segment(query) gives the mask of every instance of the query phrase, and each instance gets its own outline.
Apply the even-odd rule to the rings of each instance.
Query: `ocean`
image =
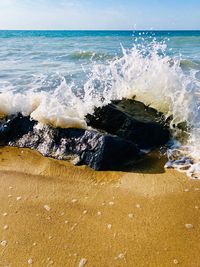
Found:
[[[173,167],[193,178],[200,178],[200,31],[0,31],[0,113],[13,114],[20,112],[25,115],[29,115],[41,124],[50,124],[56,127],[77,127],[86,128],[85,115],[93,112],[95,106],[102,106],[113,100],[134,97],[164,113],[166,117],[172,117],[170,126],[173,137],[166,151],[169,161],[166,167]]]

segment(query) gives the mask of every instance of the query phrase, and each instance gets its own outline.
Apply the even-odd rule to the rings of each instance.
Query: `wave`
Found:
[[[82,60],[86,59],[95,60],[102,60],[109,59],[113,58],[113,56],[105,53],[99,53],[91,51],[77,51],[72,53],[67,57],[73,60]]]
[[[200,70],[200,61],[196,60],[189,60],[185,59],[180,61],[180,66],[183,68],[191,68],[196,70]]]
[[[196,76],[197,69],[193,68],[185,73],[181,65],[189,63],[177,57],[172,58],[168,56],[166,52],[167,48],[166,44],[153,42],[147,45],[136,45],[129,49],[122,48],[123,55],[103,63],[94,63],[91,71],[86,82],[80,87],[72,82],[69,84],[63,76],[60,83],[52,92],[43,91],[37,92],[31,91],[27,91],[23,93],[3,92],[0,95],[0,113],[12,114],[19,112],[25,115],[29,115],[34,119],[44,124],[48,124],[58,127],[69,128],[67,127],[86,128],[85,114],[92,114],[95,107],[99,107],[109,103],[112,100],[119,100],[123,98],[134,98],[164,113],[166,117],[172,117],[170,125],[173,136],[175,141],[169,147],[167,154],[171,163],[167,167],[174,167],[180,170],[187,171],[188,175],[194,178],[200,178],[200,83]],[[91,56],[90,52],[76,56]],[[186,127],[179,127],[182,125],[186,125]],[[190,161],[182,159],[193,159]]]

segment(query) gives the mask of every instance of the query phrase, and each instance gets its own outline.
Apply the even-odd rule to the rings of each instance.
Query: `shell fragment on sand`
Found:
[[[87,259],[83,258],[82,258],[79,263],[78,267],[84,267],[87,263]]]

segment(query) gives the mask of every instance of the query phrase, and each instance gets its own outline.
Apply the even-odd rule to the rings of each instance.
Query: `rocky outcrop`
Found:
[[[29,117],[25,117],[20,114],[10,117],[0,122],[0,144],[28,148],[35,149],[45,156],[61,159],[71,160],[78,165],[87,165],[96,170],[120,170],[123,165],[131,162],[135,162],[142,156],[141,149],[148,149],[161,146],[167,142],[170,135],[166,125],[162,114],[153,109],[146,106],[142,103],[132,100],[124,100],[120,101],[114,101],[110,104],[101,108],[96,108],[94,114],[86,116],[87,124],[99,130],[72,129],[55,128],[46,125],[39,127],[38,123]]]
[[[96,108],[93,114],[89,114],[85,117],[88,125],[94,128],[103,130],[109,133],[131,141],[135,143],[139,148],[144,149],[150,149],[161,146],[167,143],[169,139],[170,135],[168,128],[165,123],[165,120],[163,114],[158,112],[154,109],[149,107],[138,101],[124,99],[120,101],[112,101],[112,103],[105,106],[101,108]]]
[[[90,131],[82,129],[71,129],[53,128],[49,126],[44,126],[41,128],[37,127],[37,122],[30,119],[30,117],[24,117],[19,114],[18,116],[10,118],[7,122],[2,123],[0,127],[0,138],[4,145],[35,149],[45,156],[52,157],[58,159],[64,159],[73,160],[76,164],[83,165],[87,165],[96,170],[116,170],[126,163],[138,159],[141,153],[135,144],[127,140],[114,136],[97,132],[93,130]]]

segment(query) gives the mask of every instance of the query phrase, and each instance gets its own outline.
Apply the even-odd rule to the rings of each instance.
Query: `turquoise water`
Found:
[[[151,42],[154,37],[159,42],[164,40],[168,46],[166,53],[170,55],[177,56],[181,54],[185,64],[185,68],[189,67],[197,69],[200,69],[200,31],[164,31],[148,32],[118,31],[0,31],[0,90],[18,90],[22,91],[35,87],[35,89],[50,90],[58,85],[60,80],[60,75],[70,81],[74,80],[81,83],[86,79],[86,75],[94,61],[106,61],[115,57],[116,55],[121,56],[122,54],[121,44],[126,48],[131,48],[134,43],[143,42],[143,37],[146,42]],[[135,41],[138,37],[140,40]]]
[[[71,31],[0,31],[0,111],[11,114],[18,112],[29,115],[43,124],[66,127],[87,127],[85,120],[85,114],[93,112],[94,106],[101,106],[108,103],[113,99],[130,98],[134,96],[139,100],[163,112],[166,116],[174,116],[171,126],[173,141],[168,150],[168,156],[171,161],[179,159],[192,158],[194,162],[187,167],[188,175],[196,177],[196,173],[200,174],[200,31]],[[187,124],[184,135],[178,127],[181,123]],[[172,165],[180,169],[187,164],[187,160],[180,167],[177,161]],[[183,140],[182,136],[187,136],[187,140]]]

